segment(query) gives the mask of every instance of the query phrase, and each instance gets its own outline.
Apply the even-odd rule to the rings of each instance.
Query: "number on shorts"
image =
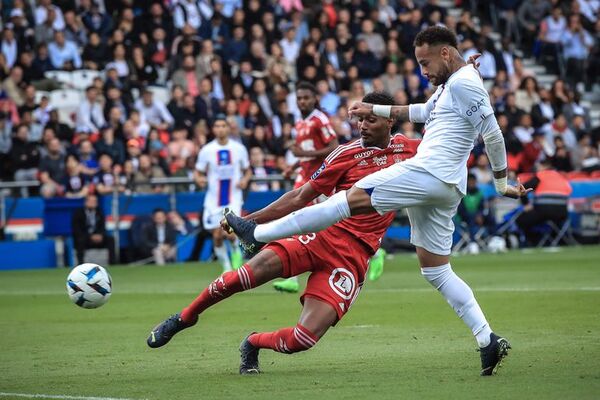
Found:
[[[307,245],[308,243],[316,238],[316,233],[308,233],[310,234],[302,235],[298,236],[298,239],[302,244]]]

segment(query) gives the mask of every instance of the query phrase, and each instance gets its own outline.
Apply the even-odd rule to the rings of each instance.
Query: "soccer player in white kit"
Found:
[[[242,258],[236,238],[232,236],[227,236],[219,227],[225,207],[231,209],[239,214],[242,208],[243,200],[243,190],[247,187],[252,174],[250,166],[248,153],[244,145],[229,138],[229,126],[224,116],[217,116],[212,128],[215,139],[204,146],[199,153],[197,158],[195,176],[198,186],[203,187],[207,186],[202,221],[204,228],[208,231],[212,231],[214,252],[222,266],[224,271],[230,271],[232,267],[239,268],[242,263]],[[232,242],[231,258],[224,241],[227,237]]]
[[[507,166],[504,140],[482,81],[474,66],[466,64],[457,49],[457,38],[451,31],[443,27],[430,27],[419,33],[415,39],[415,55],[423,74],[438,89],[426,103],[407,106],[386,106],[357,103],[350,108],[350,115],[363,118],[372,114],[389,118],[425,123],[424,138],[413,158],[372,174],[359,181],[349,190],[336,193],[323,203],[297,211],[276,221],[260,225],[227,213],[225,226],[238,234],[248,254],[268,242],[296,235],[316,232],[351,216],[376,211],[381,214],[406,207],[411,225],[411,243],[415,245],[423,277],[442,294],[457,314],[471,330],[481,350],[482,375],[493,374],[510,347],[507,340],[493,333],[470,287],[454,273],[449,262],[454,226],[452,219],[462,198],[466,194],[467,160],[478,136],[482,134],[494,174],[494,181],[497,192],[502,195],[516,198],[527,194],[527,190],[520,184],[516,187],[507,184]]]

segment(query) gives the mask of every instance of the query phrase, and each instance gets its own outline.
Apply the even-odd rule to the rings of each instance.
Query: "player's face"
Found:
[[[229,133],[229,127],[226,121],[220,120],[219,120],[214,123],[213,128],[213,132],[215,136],[218,140],[227,138]]]
[[[307,115],[314,110],[316,102],[316,98],[312,91],[307,89],[301,89],[296,92],[297,104],[300,111],[303,115]]]
[[[450,53],[447,46],[430,46],[427,44],[416,47],[415,50],[415,56],[421,68],[422,73],[435,87],[446,82],[449,76],[449,70]]]
[[[381,117],[371,115],[367,117],[358,119],[358,126],[362,141],[364,146],[370,146],[383,147],[387,145],[387,141],[390,135],[390,130],[393,124],[393,120]]]

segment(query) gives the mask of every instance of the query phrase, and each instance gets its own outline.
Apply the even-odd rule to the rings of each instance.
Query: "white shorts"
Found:
[[[354,185],[370,193],[372,207],[381,214],[406,208],[408,213],[411,226],[411,243],[416,246],[438,255],[447,255],[451,253],[454,224],[452,219],[462,198],[462,194],[458,190],[455,185],[443,182],[419,166],[404,166],[400,163],[368,175]]]
[[[219,228],[221,220],[224,218],[223,213],[225,208],[230,208],[237,216],[241,215],[241,206],[232,204],[233,205],[226,205],[228,206],[204,208],[202,218],[203,226],[205,230],[213,230]]]

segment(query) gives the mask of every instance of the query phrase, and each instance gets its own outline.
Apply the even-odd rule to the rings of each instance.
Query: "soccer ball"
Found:
[[[75,304],[83,308],[98,308],[107,302],[111,295],[112,291],[112,283],[111,278],[106,269],[101,266],[91,263],[85,263],[75,267],[68,276],[66,284],[69,297]]]
[[[505,239],[499,236],[494,236],[490,238],[490,239],[487,246],[488,246],[488,250],[493,253],[497,253],[506,252],[507,250],[507,245]]]

